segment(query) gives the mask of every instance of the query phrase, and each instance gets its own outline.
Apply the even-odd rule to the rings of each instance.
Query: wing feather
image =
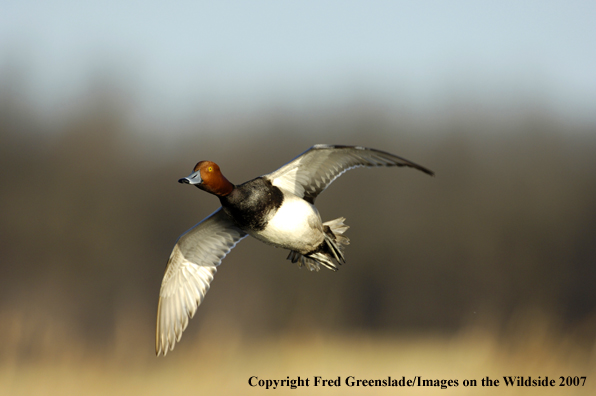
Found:
[[[347,171],[356,167],[403,166],[414,168],[430,175],[435,174],[428,169],[401,157],[379,150],[356,146],[315,145],[288,163],[272,173],[265,175],[275,185],[306,199],[311,202],[338,177]]]
[[[205,297],[218,266],[226,255],[246,234],[235,225],[220,208],[180,237],[175,245],[167,264],[160,292],[156,329],[156,355],[164,354],[173,349],[177,341],[179,341],[190,320]]]

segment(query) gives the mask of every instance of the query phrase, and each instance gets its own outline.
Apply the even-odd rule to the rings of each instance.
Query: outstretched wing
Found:
[[[156,331],[156,355],[165,354],[174,348],[176,342],[180,340],[183,332],[207,293],[218,266],[229,251],[242,239],[247,235],[230,220],[220,207],[219,209],[179,237],[167,264],[161,287],[158,307]]]
[[[323,145],[319,144],[312,147],[288,163],[272,173],[262,176],[269,179],[276,186],[289,191],[313,203],[315,198],[331,184],[335,179],[348,170],[358,167],[401,166],[412,167],[430,175],[435,174],[426,168],[398,156],[379,150],[355,146]]]

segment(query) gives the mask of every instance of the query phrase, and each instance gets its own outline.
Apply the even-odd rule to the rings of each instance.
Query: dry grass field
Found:
[[[596,390],[596,348],[577,344],[574,336],[557,333],[543,318],[537,317],[512,325],[505,335],[498,336],[481,327],[463,329],[453,335],[381,333],[337,333],[303,329],[281,335],[262,337],[247,337],[230,330],[229,323],[214,319],[214,324],[186,339],[166,357],[155,358],[151,349],[151,341],[147,335],[135,336],[132,327],[123,330],[116,343],[105,349],[86,345],[56,334],[47,334],[46,345],[38,343],[37,347],[45,351],[43,355],[28,359],[3,353],[0,368],[0,395],[170,395],[307,394],[336,395],[351,394],[382,395],[399,393],[427,395],[447,393],[461,395],[476,394],[517,395],[592,395]],[[358,379],[416,378],[438,380],[458,380],[458,387],[379,387],[347,386],[345,381],[348,376]],[[286,386],[273,390],[247,384],[252,375],[262,379],[310,378],[310,386],[293,389]],[[555,379],[556,387],[505,387],[502,376],[518,376]],[[560,376],[586,376],[585,386],[559,387]],[[335,380],[340,377],[340,387],[314,386],[314,376]],[[499,387],[482,387],[481,379],[487,377],[500,380]],[[463,386],[464,379],[477,381],[476,386]]]

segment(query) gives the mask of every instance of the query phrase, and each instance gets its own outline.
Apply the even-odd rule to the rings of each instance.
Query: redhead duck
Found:
[[[224,177],[218,165],[210,161],[200,161],[194,168],[192,173],[178,182],[195,186],[218,197],[221,203],[220,208],[180,236],[175,245],[168,261],[161,287],[158,307],[156,333],[156,352],[158,356],[172,350],[207,293],[218,266],[226,255],[237,243],[248,235],[268,244],[289,250],[289,260],[312,271],[318,271],[321,265],[335,271],[338,265],[345,261],[343,251],[350,240],[343,235],[347,228],[343,217],[323,223],[314,203],[316,197],[344,172],[357,167],[402,166],[414,168],[433,176],[433,171],[398,156],[378,150],[363,147],[328,145],[315,145],[277,170],[239,185],[234,185]]]

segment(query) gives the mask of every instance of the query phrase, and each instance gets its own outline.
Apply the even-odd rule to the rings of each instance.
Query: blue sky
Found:
[[[0,80],[9,78],[8,68],[19,69],[29,96],[42,107],[51,109],[73,103],[97,76],[111,75],[133,98],[139,111],[159,117],[184,117],[198,108],[208,111],[252,111],[282,103],[290,109],[313,105],[339,104],[362,95],[390,101],[395,100],[422,111],[448,103],[453,97],[485,100],[489,103],[502,103],[536,99],[564,116],[596,120],[596,1],[381,1],[377,0],[359,1],[151,1],[32,1],[0,0]]]

